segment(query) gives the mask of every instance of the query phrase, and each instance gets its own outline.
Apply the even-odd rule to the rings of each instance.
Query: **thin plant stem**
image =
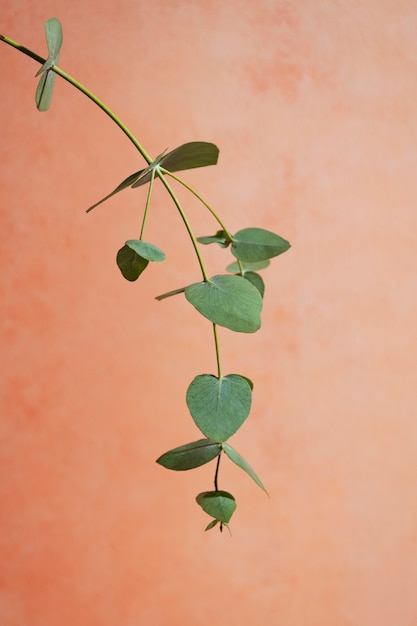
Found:
[[[186,227],[196,254],[205,283],[210,281],[209,280],[204,264],[199,248],[197,241],[190,224],[179,201],[174,192],[172,188],[166,180],[164,174],[160,170],[158,167],[158,175],[168,192],[176,206]]]
[[[155,169],[153,168],[151,172],[151,176],[149,184],[147,196],[144,213],[142,223],[140,235],[139,239],[142,240],[146,223],[150,204],[150,202],[153,186],[155,175]]]
[[[220,356],[219,345],[217,328],[217,324],[213,323],[213,329],[215,345],[216,356],[218,375],[219,381],[222,377],[221,360]]]
[[[233,241],[233,237],[221,219],[214,210],[202,197],[198,192],[185,181],[168,170],[167,170],[162,167],[160,169],[163,173],[168,175],[174,179],[182,185],[196,197],[209,211],[222,228],[225,233],[230,241]]]
[[[216,468],[215,472],[214,481],[214,487],[215,491],[219,491],[218,486],[218,478],[221,455],[221,452],[220,452],[217,458]]]

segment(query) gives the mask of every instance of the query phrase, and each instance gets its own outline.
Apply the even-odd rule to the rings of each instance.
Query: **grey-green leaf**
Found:
[[[202,236],[197,238],[198,242],[204,245],[208,245],[214,243],[219,245],[224,248],[230,244],[230,240],[224,230],[219,230],[212,236]]]
[[[250,271],[248,271],[243,274],[244,278],[249,281],[257,288],[262,298],[264,297],[265,287],[265,286],[264,282],[262,278],[258,273]]]
[[[169,152],[161,158],[159,165],[162,168],[172,172],[208,166],[216,164],[218,160],[219,150],[215,143],[201,142],[191,142],[184,144]]]
[[[219,378],[204,373],[194,378],[187,390],[186,401],[193,419],[197,426],[206,437],[218,442],[224,442],[237,431],[248,417],[250,411],[252,398],[251,388],[247,379],[236,374],[232,374]]]
[[[209,491],[200,493],[196,498],[197,503],[200,505],[205,512],[217,520],[226,524],[228,523],[233,514],[236,509],[236,502],[232,494],[225,491],[217,490],[219,491]]]
[[[213,277],[208,281],[192,284],[185,288],[185,297],[202,315],[214,323],[237,332],[252,333],[257,331],[261,325],[262,298],[259,292],[250,282],[239,276],[233,275],[218,275]]]
[[[259,228],[247,228],[239,231],[234,235],[231,250],[235,257],[242,261],[252,263],[275,257],[285,252],[290,247],[290,243],[275,233]]]
[[[218,443],[209,439],[202,439],[197,441],[177,447],[165,453],[158,458],[156,462],[168,469],[179,471],[189,470],[203,465],[209,462],[219,455],[222,446]]]
[[[161,167],[172,172],[180,170],[196,168],[216,164],[218,158],[219,150],[214,144],[206,142],[191,142],[180,146],[167,154],[162,153],[151,163],[145,168],[129,176],[110,193],[100,200],[88,208],[86,212],[90,211],[117,193],[128,187],[136,188],[149,182],[153,174],[157,176],[159,167]]]
[[[149,261],[139,255],[127,245],[125,245],[118,251],[116,259],[118,266],[124,278],[132,282],[135,281],[146,268],[149,263]]]
[[[241,261],[242,269],[243,267],[243,272],[250,271],[258,271],[267,267],[271,264],[269,260],[262,261],[251,263]],[[240,273],[241,269],[237,261],[227,266],[226,271],[234,273]]]
[[[263,484],[251,467],[241,455],[227,443],[223,443],[222,448],[227,456],[238,466],[250,476],[261,489],[267,493],[267,491]]]
[[[113,191],[97,202],[91,206],[86,210],[87,213],[117,193],[128,187],[131,187],[132,185],[145,170],[141,170],[129,176],[120,183]]]
[[[36,76],[41,75],[36,91],[35,99],[37,107],[39,111],[47,111],[51,103],[53,91],[55,83],[56,75],[50,68],[54,65],[58,65],[60,50],[62,45],[63,39],[61,23],[55,18],[50,18],[45,23],[45,31],[48,50],[48,57],[46,61],[36,74]]]
[[[149,261],[158,262],[164,261],[166,257],[163,251],[153,244],[146,242],[142,240],[129,240],[125,242],[127,246],[133,250],[139,255],[145,259]]]

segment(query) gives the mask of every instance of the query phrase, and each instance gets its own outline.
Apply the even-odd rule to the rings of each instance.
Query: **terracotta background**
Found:
[[[191,140],[215,141],[221,149],[219,165],[186,176],[224,217],[232,232],[249,225],[269,228],[290,239],[293,248],[264,273],[267,289],[262,331],[252,336],[221,332],[224,369],[253,377],[255,389],[252,417],[231,441],[260,474],[270,492],[270,500],[239,470],[224,461],[219,486],[234,492],[239,505],[232,524],[233,535],[202,532],[208,518],[194,502],[195,494],[212,486],[213,465],[187,473],[168,472],[153,462],[163,451],[200,437],[185,407],[185,389],[196,374],[216,371],[210,326],[180,297],[157,303],[153,296],[200,278],[181,221],[161,188],[156,191],[146,237],[167,251],[168,260],[145,273],[139,283],[129,284],[121,278],[113,257],[125,240],[138,234],[146,191],[125,191],[87,216],[84,210],[143,164],[127,138],[84,96],[59,79],[51,111],[38,114],[34,104],[36,62],[0,43],[1,117],[1,441],[0,622],[2,626],[272,625],[299,626],[415,626],[417,622],[417,462],[416,388],[417,5],[414,0],[319,1],[120,0],[116,2],[2,0],[0,32],[45,55],[43,22],[53,15],[63,22],[64,42],[60,65],[110,105],[153,156]],[[188,199],[186,208],[198,235],[212,233],[216,225],[200,206]],[[221,250],[203,250],[212,275],[223,270],[226,260]]]

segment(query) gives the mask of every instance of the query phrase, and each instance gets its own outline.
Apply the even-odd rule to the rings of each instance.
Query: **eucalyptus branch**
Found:
[[[217,365],[217,377],[204,373],[195,377],[187,389],[186,400],[191,416],[204,438],[170,450],[156,460],[167,469],[188,470],[217,459],[214,477],[214,491],[202,492],[195,498],[203,510],[213,518],[206,530],[219,524],[220,530],[227,526],[237,506],[233,495],[218,488],[219,469],[222,452],[234,463],[250,476],[258,486],[266,492],[265,487],[245,459],[226,442],[242,426],[250,413],[253,383],[246,376],[235,374],[223,376],[222,372],[218,333],[218,325],[239,333],[254,333],[260,328],[264,288],[262,278],[255,272],[269,265],[269,260],[288,250],[289,242],[272,232],[258,228],[245,228],[232,235],[216,212],[194,188],[173,172],[217,164],[219,149],[215,144],[200,141],[184,144],[167,153],[163,152],[154,161],[131,132],[113,112],[88,89],[59,67],[59,55],[63,40],[61,23],[54,17],[44,23],[49,55],[46,59],[0,33],[0,40],[43,65],[37,74],[40,78],[36,94],[36,103],[39,110],[45,111],[50,105],[56,74],[80,91],[108,115],[135,147],[147,163],[147,167],[128,176],[110,193],[90,207],[87,212],[128,187],[135,188],[149,183],[139,239],[128,239],[116,255],[117,264],[124,278],[134,282],[151,263],[164,261],[166,254],[151,242],[142,241],[148,217],[155,178],[159,178],[166,189],[181,217],[191,241],[203,277],[202,281],[156,296],[158,301],[183,292],[186,299],[198,312],[212,323]],[[206,207],[222,229],[213,235],[197,238],[177,196],[167,179],[168,175],[183,186]],[[241,274],[221,274],[209,279],[198,244],[214,244],[230,249]],[[236,266],[233,262],[233,268],[228,272],[235,272]]]

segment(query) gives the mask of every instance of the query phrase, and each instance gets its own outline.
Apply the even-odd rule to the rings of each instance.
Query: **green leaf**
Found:
[[[197,441],[177,447],[165,453],[158,458],[156,462],[168,469],[179,471],[189,470],[198,467],[207,463],[214,459],[221,451],[221,445],[218,443],[209,439],[202,439]]]
[[[208,142],[190,142],[180,146],[163,156],[158,165],[162,168],[172,172],[208,166],[216,164],[218,160],[219,150],[217,146]]]
[[[166,257],[163,251],[153,244],[146,242],[142,240],[129,240],[125,242],[127,246],[133,250],[139,255],[145,259],[149,261],[158,262],[164,261]]]
[[[149,262],[149,261],[139,255],[127,245],[125,245],[118,251],[116,259],[118,266],[124,278],[132,282],[135,281],[146,268]]]
[[[226,440],[236,432],[248,417],[250,411],[252,397],[250,385],[247,379],[236,374],[232,374],[219,378],[204,373],[194,378],[187,390],[186,401],[194,422],[204,435],[217,442],[222,442]]]
[[[271,264],[269,260],[262,261],[251,263],[241,261],[242,269],[243,267],[243,272],[250,271],[258,271],[267,267]],[[226,271],[234,273],[240,273],[241,270],[238,262],[237,261],[227,266]]]
[[[55,18],[51,18],[45,22],[45,31],[48,50],[48,57],[46,61],[38,71],[35,76],[41,75],[36,91],[35,99],[37,107],[39,111],[47,111],[51,103],[53,91],[55,83],[56,75],[51,69],[53,65],[58,65],[60,50],[62,45],[63,39],[61,23]]]
[[[243,274],[243,277],[247,280],[257,288],[262,298],[264,297],[265,287],[265,286],[264,282],[262,278],[258,273],[249,271]]]
[[[134,183],[144,170],[141,170],[129,176],[118,185],[113,191],[97,202],[91,206],[86,210],[87,213],[108,199],[112,196],[126,188],[132,186],[132,183]]]
[[[185,288],[185,297],[202,315],[214,323],[237,332],[252,333],[257,331],[261,325],[260,315],[263,305],[262,298],[259,292],[250,282],[239,276],[233,275],[217,275],[206,281],[190,285]]]
[[[242,261],[252,263],[278,256],[288,250],[290,246],[289,242],[272,232],[258,228],[247,228],[240,231],[234,235],[231,249],[235,257]]]
[[[256,474],[251,467],[242,456],[227,443],[223,443],[222,448],[227,456],[238,466],[249,475],[262,490],[266,493],[268,493],[262,482]]]
[[[225,491],[219,491],[209,491],[200,493],[196,498],[197,503],[202,507],[205,512],[220,522],[227,524],[236,509],[236,502],[232,494]]]
[[[113,191],[97,202],[88,208],[86,212],[90,211],[117,193],[128,187],[136,188],[149,182],[155,169],[156,177],[160,167],[169,171],[175,171],[196,168],[216,164],[218,159],[219,150],[214,144],[206,142],[191,142],[182,145],[167,154],[163,153],[158,156],[154,161],[145,168],[132,174],[119,184]]]
[[[205,531],[207,531],[215,527],[219,522],[219,520],[215,519],[213,519],[207,526],[205,529]]]
[[[185,287],[181,287],[183,288],[180,288],[166,292],[160,295],[155,297],[156,300],[160,301],[162,300],[185,292]]]
[[[224,230],[218,230],[214,236],[202,236],[197,238],[198,242],[204,245],[208,245],[214,243],[219,245],[224,248],[230,244],[230,240]]]

